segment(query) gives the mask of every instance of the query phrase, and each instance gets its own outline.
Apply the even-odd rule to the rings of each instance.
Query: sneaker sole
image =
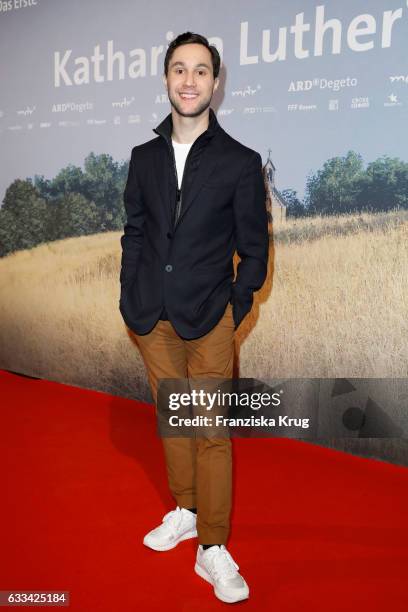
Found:
[[[194,569],[197,574],[202,578],[212,585],[214,589],[214,592],[217,598],[226,603],[233,603],[244,600],[249,598],[249,593],[234,598],[221,593],[217,590],[211,577],[204,568],[203,568],[196,562]]]
[[[182,535],[176,540],[169,544],[162,545],[162,546],[154,544],[148,543],[145,538],[143,542],[144,545],[156,551],[166,551],[172,549],[178,545],[182,541],[196,537],[197,537],[197,533],[196,529],[189,531]]]

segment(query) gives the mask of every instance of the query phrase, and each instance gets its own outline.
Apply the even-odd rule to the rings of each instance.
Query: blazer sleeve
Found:
[[[259,153],[255,152],[244,167],[235,191],[233,201],[235,225],[236,248],[240,259],[237,269],[237,273],[232,289],[232,300],[235,324],[237,328],[246,314],[250,311],[253,303],[253,292],[261,288],[267,276],[269,249],[268,223],[266,205],[266,193],[262,168],[262,159]]]
[[[124,288],[133,281],[137,272],[137,264],[141,251],[143,240],[143,231],[145,215],[144,205],[140,186],[138,182],[136,169],[135,152],[136,146],[132,150],[129,166],[128,175],[123,197],[126,214],[126,221],[124,227],[124,233],[121,237],[121,243],[122,249],[120,279],[121,287]]]

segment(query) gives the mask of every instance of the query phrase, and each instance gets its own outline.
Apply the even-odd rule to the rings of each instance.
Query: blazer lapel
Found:
[[[163,141],[161,150],[155,151],[154,162],[155,166],[154,171],[154,176],[161,178],[155,182],[160,194],[162,202],[167,217],[169,229],[171,228],[172,222],[172,217],[173,203],[171,202],[169,165],[166,155],[168,155],[167,144]],[[176,195],[174,192],[174,198]]]
[[[205,147],[201,157],[199,166],[192,182],[187,192],[183,196],[180,216],[176,225],[175,230],[182,220],[188,209],[190,208],[201,189],[203,184],[214,171],[218,163],[219,157],[221,153],[221,145],[222,141],[221,134],[221,130],[219,130],[218,134],[209,141]]]

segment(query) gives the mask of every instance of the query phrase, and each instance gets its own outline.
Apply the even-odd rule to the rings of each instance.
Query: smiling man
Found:
[[[171,104],[171,112],[154,130],[157,137],[132,149],[124,200],[127,217],[121,242],[122,247],[120,311],[126,324],[133,333],[145,364],[151,390],[157,407],[159,379],[231,379],[233,375],[234,333],[252,306],[254,292],[262,286],[266,277],[269,240],[261,155],[229,136],[220,125],[210,105],[212,97],[219,85],[220,56],[217,50],[201,35],[187,32],[178,36],[169,46],[165,57],[163,81]],[[213,586],[215,594],[222,601],[230,603],[248,598],[249,589],[226,546],[230,528],[232,489],[231,441],[228,437],[162,437],[169,485],[177,506],[163,517],[161,524],[145,535],[144,544],[157,551],[167,551],[188,538],[199,537],[195,571]],[[235,281],[233,263],[235,250],[240,258]]]

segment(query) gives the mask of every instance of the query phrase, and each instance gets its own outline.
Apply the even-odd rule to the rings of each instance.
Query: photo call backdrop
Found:
[[[119,311],[120,238],[125,220],[123,198],[131,147],[156,137],[153,130],[171,110],[162,80],[164,55],[170,41],[185,30],[203,34],[219,50],[222,62],[219,87],[211,104],[223,128],[236,139],[260,153],[263,159],[271,244],[268,277],[236,334],[237,372],[240,377],[331,381],[349,391],[365,384],[377,427],[355,429],[348,436],[315,441],[348,451],[408,465],[405,420],[408,343],[406,271],[408,267],[408,150],[406,133],[408,101],[408,8],[406,0],[363,1],[265,0],[202,3],[122,0],[12,0],[0,2],[0,367],[10,371],[151,402],[144,366],[131,334],[124,324]]]

